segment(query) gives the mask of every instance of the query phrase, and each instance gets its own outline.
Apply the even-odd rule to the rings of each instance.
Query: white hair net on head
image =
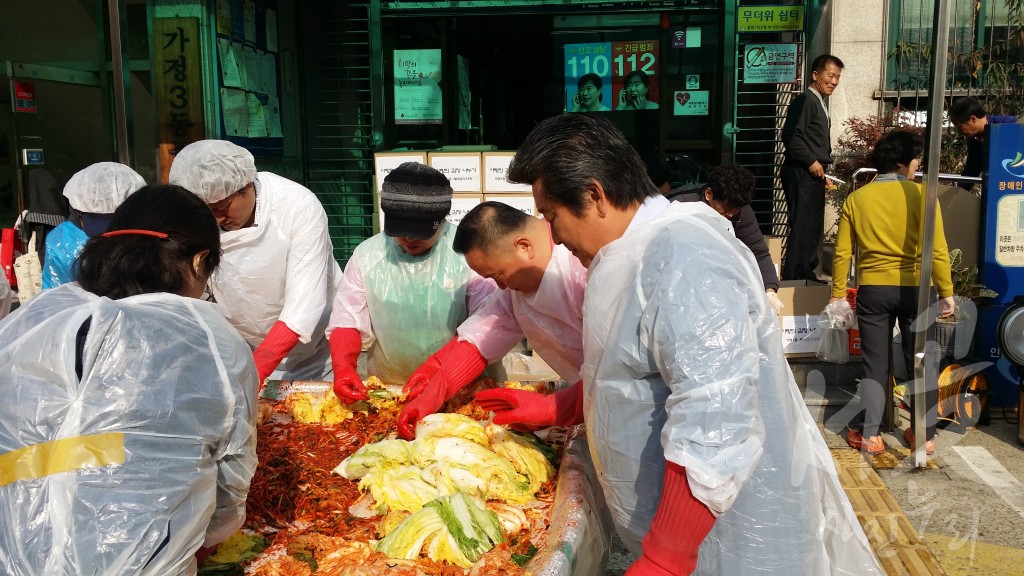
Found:
[[[209,204],[217,203],[251,183],[255,180],[257,172],[253,156],[248,150],[231,142],[222,140],[201,140],[188,145],[179,151],[175,157],[169,172],[169,183],[181,186],[192,192]]]
[[[125,165],[113,162],[99,162],[91,165],[74,174],[68,181],[63,190],[63,194],[68,200],[72,208],[81,212],[97,214],[111,214],[132,193],[146,185],[145,179],[131,168]]]

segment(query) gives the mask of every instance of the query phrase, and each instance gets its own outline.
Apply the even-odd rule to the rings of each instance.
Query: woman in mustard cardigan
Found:
[[[887,401],[884,385],[891,371],[889,359],[894,323],[899,322],[905,366],[912,367],[913,341],[910,325],[916,315],[921,255],[920,235],[922,224],[924,194],[921,186],[913,182],[923,149],[922,137],[907,131],[897,130],[884,134],[870,156],[879,173],[875,180],[852,193],[845,201],[839,222],[833,269],[832,301],[845,298],[847,274],[854,247],[858,250],[857,274],[857,313],[864,370],[860,393],[864,417],[862,430],[851,427],[847,439],[849,445],[871,454],[879,454],[886,449],[878,431]],[[940,297],[940,317],[950,316],[954,310],[949,256],[940,212],[936,210],[932,281]],[[927,453],[934,453],[936,388],[930,386],[925,395],[928,410]],[[904,436],[912,446],[913,435],[908,427]]]

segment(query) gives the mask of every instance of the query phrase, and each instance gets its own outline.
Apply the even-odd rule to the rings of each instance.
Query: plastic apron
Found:
[[[367,372],[380,378],[386,384],[403,386],[412,372],[425,360],[454,336],[457,328],[467,317],[467,284],[472,272],[463,257],[451,249],[456,228],[445,222],[443,231],[434,247],[424,255],[412,256],[403,251],[394,240],[381,233],[364,242],[354,254],[362,271],[374,342],[367,352]]]
[[[586,269],[563,245],[556,245],[537,291],[531,294],[505,289],[492,294],[483,308],[458,327],[458,332],[461,339],[471,342],[489,362],[499,360],[506,354],[525,336],[536,353],[569,384],[579,381],[583,358],[582,313],[583,298],[586,282]]]
[[[868,575],[882,573],[838,479],[831,456],[800,395],[784,356],[777,320],[768,302],[753,254],[734,236],[729,222],[702,203],[673,204],[649,222],[633,223],[623,236],[600,250],[590,269],[584,311],[584,406],[591,452],[616,528],[626,546],[636,553],[658,506],[666,458],[685,467],[692,493],[718,516],[714,527],[700,547],[697,574],[734,575],[759,574]]]
[[[323,209],[313,194],[300,185],[275,175],[261,172],[258,176],[260,184],[258,193],[256,226],[221,233],[223,256],[220,265],[211,278],[209,288],[228,321],[236,327],[253,349],[261,344],[275,322],[281,320],[300,336],[300,340],[271,376],[275,379],[298,380],[321,379],[330,373],[330,352],[324,335],[341,272],[334,258]]]
[[[250,348],[212,304],[165,293],[147,294],[113,301],[92,295],[72,283],[43,293],[0,322],[0,382],[5,400],[0,406],[0,455],[21,455],[19,467],[7,462],[3,477],[10,482],[0,486],[0,565],[4,574],[42,576],[93,574],[132,574],[157,575],[196,574],[195,550],[222,542],[243,524],[248,487],[257,464],[255,427],[256,373]],[[90,322],[79,357],[77,335],[85,320]],[[82,377],[76,375],[76,357],[80,359]],[[58,442],[66,449],[47,453]]]
[[[73,265],[88,239],[88,237],[84,231],[70,221],[65,221],[58,225],[46,235],[44,264],[42,278],[42,289],[50,289],[74,281],[73,272]]]

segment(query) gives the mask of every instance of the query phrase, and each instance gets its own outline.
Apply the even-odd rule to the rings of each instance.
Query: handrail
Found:
[[[974,176],[966,176],[949,173],[939,173],[938,177],[938,181],[953,182],[983,183],[983,178]],[[859,182],[861,176],[868,174],[877,174],[877,169],[864,167],[866,168],[860,168],[853,172],[852,177],[852,182],[853,186],[851,192],[857,189],[861,185]],[[924,176],[924,172],[919,171],[915,173],[915,180]]]

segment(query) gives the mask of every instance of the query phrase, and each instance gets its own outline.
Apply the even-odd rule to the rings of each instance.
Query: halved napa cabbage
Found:
[[[481,508],[468,496],[462,493],[457,493],[450,496],[439,497],[405,520],[377,545],[376,549],[390,557],[411,560],[417,558],[425,545],[428,557],[433,560],[449,562],[468,569],[486,552],[503,540],[500,523],[495,513]]]
[[[516,471],[530,479],[530,493],[535,493],[546,482],[555,476],[555,469],[537,445],[524,435],[519,433],[508,430],[492,423],[487,425],[486,431],[490,441],[490,449],[511,462]]]
[[[472,441],[483,446],[487,446],[488,438],[483,426],[477,421],[467,416],[453,413],[435,413],[424,417],[416,424],[416,439],[431,437],[457,437]]]
[[[405,464],[383,464],[373,468],[359,481],[359,490],[364,491],[369,490],[374,499],[379,513],[386,513],[393,510],[418,511],[427,503],[438,497],[439,493],[437,488],[423,479],[422,471],[419,467]]]
[[[487,488],[485,479],[476,476],[468,468],[457,463],[445,462],[434,462],[423,469],[423,476],[426,481],[437,487],[439,495],[447,496],[459,492],[463,492],[475,496],[485,497],[487,493]]]
[[[341,462],[333,471],[345,478],[352,480],[360,479],[373,467],[383,463],[398,464],[410,464],[412,457],[412,447],[410,443],[403,440],[394,439],[392,440],[384,440],[371,444],[367,444]]]
[[[520,504],[533,500],[534,493],[530,488],[530,480],[517,472],[510,462],[489,449],[470,441],[460,438],[445,438],[429,437],[413,441],[413,463],[424,468],[435,462],[455,464],[467,470],[483,481],[487,487],[486,498],[491,499],[501,499],[511,503]]]
[[[509,535],[517,533],[527,526],[529,521],[525,513],[521,508],[498,502],[492,501],[486,503],[485,507],[496,514],[498,518],[504,533]]]

